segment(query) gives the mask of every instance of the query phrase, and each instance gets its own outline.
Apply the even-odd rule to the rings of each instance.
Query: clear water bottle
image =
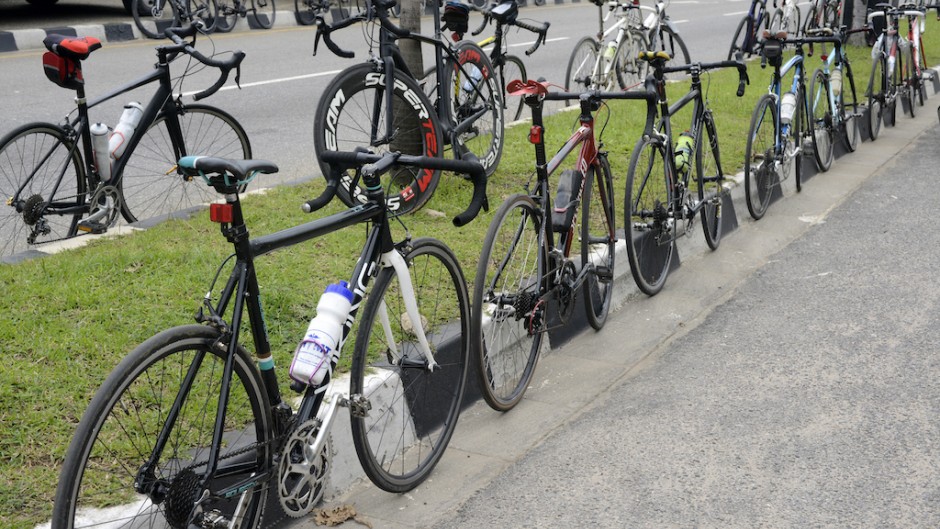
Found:
[[[836,69],[830,72],[830,83],[831,89],[833,96],[837,97],[841,94],[842,88],[842,70]]]
[[[689,170],[693,149],[694,151],[694,138],[687,130],[679,135],[675,149],[675,165],[680,174],[684,174]]]
[[[315,386],[322,383],[332,364],[338,357],[337,345],[342,337],[344,323],[348,317],[354,296],[345,280],[328,286],[317,304],[316,315],[311,321],[304,337],[295,352],[289,371],[290,377],[298,382]]]
[[[90,133],[95,165],[102,180],[106,180],[110,178],[111,174],[111,163],[109,153],[108,126],[102,123],[94,123],[89,129]]]
[[[781,102],[780,121],[784,124],[788,124],[791,122],[793,114],[796,108],[796,95],[792,92],[787,92],[782,95]]]
[[[109,148],[110,156],[114,159],[118,159],[124,153],[128,141],[133,134],[142,117],[143,109],[142,105],[138,102],[131,102],[125,105],[122,115],[109,140]]]

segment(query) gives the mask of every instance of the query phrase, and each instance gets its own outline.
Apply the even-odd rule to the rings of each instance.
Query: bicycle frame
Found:
[[[763,24],[765,19],[769,16],[766,6],[767,0],[753,0],[746,17],[747,21],[745,28],[747,33],[742,51],[746,53],[752,53],[755,45],[759,39],[757,35],[757,29]]]
[[[804,116],[812,116],[809,99],[805,92],[805,62],[802,47],[798,45],[796,54],[781,66],[774,68],[772,81],[768,91],[774,97],[776,109],[776,122],[774,128],[776,132],[774,143],[777,157],[785,156],[786,139],[789,134],[790,123],[784,124],[781,119],[782,93],[782,80],[793,69],[793,78],[789,90],[795,94],[801,93],[801,88],[804,96],[797,104],[799,105],[793,112],[803,112]],[[801,145],[796,148],[802,149]]]

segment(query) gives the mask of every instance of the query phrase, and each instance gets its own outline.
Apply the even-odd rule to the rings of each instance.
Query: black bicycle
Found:
[[[53,529],[96,527],[253,528],[286,516],[297,518],[308,514],[320,500],[331,461],[330,431],[339,406],[349,408],[353,442],[366,475],[381,489],[395,493],[410,490],[426,479],[443,454],[457,423],[465,382],[470,343],[470,307],[464,278],[456,257],[441,241],[426,238],[393,242],[380,177],[395,166],[411,166],[469,174],[475,187],[469,208],[453,221],[459,226],[473,219],[485,201],[485,175],[479,163],[385,153],[324,152],[328,167],[326,191],[302,207],[314,212],[332,200],[343,174],[353,170],[370,188],[365,204],[265,236],[250,238],[239,195],[258,173],[274,173],[278,168],[268,161],[194,157],[180,159],[180,167],[195,180],[224,196],[226,202],[213,204],[209,215],[235,249],[216,274],[196,314],[196,324],[170,328],[147,340],[128,355],[103,383],[83,416],[67,452],[56,495],[52,524]],[[354,299],[323,383],[313,386],[295,382],[291,388],[303,395],[295,412],[280,394],[254,261],[262,255],[362,222],[371,226],[349,282]],[[327,405],[325,399],[336,362],[363,301],[364,307],[355,342],[348,395],[334,394]],[[250,330],[257,365],[242,342],[242,330]],[[232,269],[217,298],[215,283],[228,265]],[[269,498],[276,498],[281,507],[265,505]]]
[[[244,53],[238,51],[225,61],[207,57],[193,48],[198,29],[193,27],[166,30],[175,43],[157,47],[157,63],[152,71],[90,102],[85,97],[82,61],[102,45],[96,38],[77,39],[53,35],[44,40],[49,51],[43,57],[45,72],[52,82],[75,91],[76,114],[58,124],[33,122],[19,127],[0,139],[0,193],[6,200],[0,207],[0,259],[7,260],[38,245],[89,233],[103,233],[116,224],[120,215],[129,223],[157,217],[210,202],[213,194],[177,168],[177,159],[195,151],[230,158],[250,158],[251,150],[246,131],[230,114],[209,105],[184,104],[179,90],[186,73],[172,77],[169,66],[179,57],[192,57],[200,63],[221,70],[217,83],[193,97],[197,100],[210,96],[223,85],[234,68],[237,82]],[[112,131],[91,119],[89,109],[150,83],[158,84],[150,100],[136,109],[136,127],[124,122]]]
[[[218,9],[216,0],[131,0],[131,11],[133,20],[141,33],[152,39],[158,39],[165,38],[165,29],[172,27],[179,27],[192,24],[201,24],[203,32],[210,33],[216,28]]]

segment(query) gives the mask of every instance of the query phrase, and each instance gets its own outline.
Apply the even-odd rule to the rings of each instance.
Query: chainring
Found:
[[[298,426],[285,443],[281,454],[278,475],[278,497],[285,514],[292,518],[302,517],[310,513],[323,497],[327,477],[332,461],[332,445],[329,433],[319,453],[313,453],[312,447],[320,430],[321,422],[317,419],[312,419]]]
[[[112,207],[107,216],[102,223],[109,227],[114,226],[120,212],[123,198],[116,186],[110,185],[100,185],[90,197],[90,204],[93,205],[91,211],[92,214],[103,207],[107,204],[106,198],[111,198]]]

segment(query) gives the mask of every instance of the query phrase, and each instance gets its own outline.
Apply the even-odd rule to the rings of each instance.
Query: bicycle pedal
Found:
[[[93,234],[102,234],[107,232],[108,226],[100,222],[87,221],[83,221],[78,224],[77,229],[83,232]]]
[[[606,282],[608,282],[613,279],[613,274],[611,268],[606,266],[596,266],[594,269],[596,277],[600,280]]]

